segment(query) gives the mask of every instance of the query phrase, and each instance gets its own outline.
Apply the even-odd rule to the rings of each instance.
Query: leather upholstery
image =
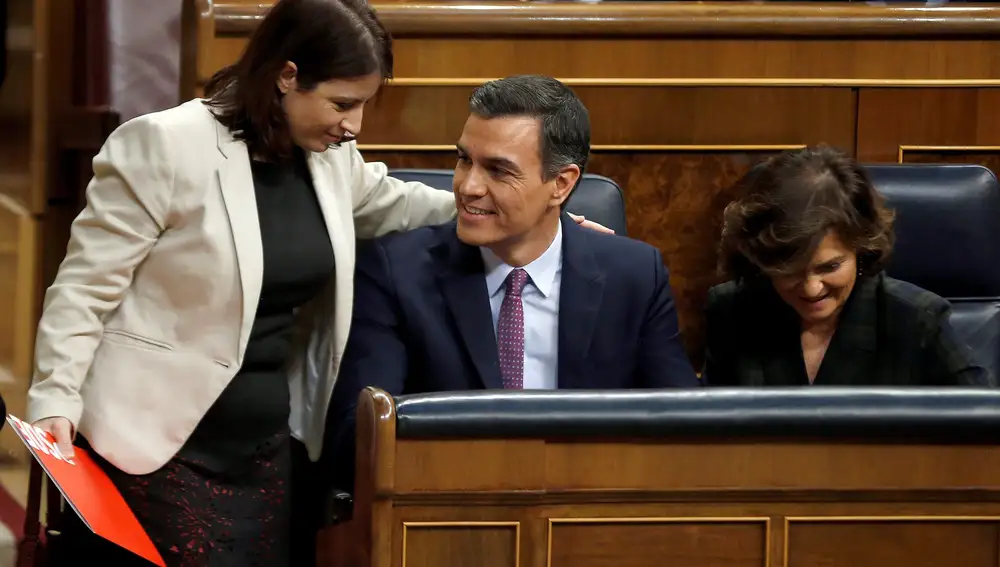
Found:
[[[620,235],[627,236],[624,198],[622,190],[614,181],[606,177],[593,174],[584,174],[583,178],[566,203],[566,210],[571,213],[584,216],[588,219],[610,228]],[[404,181],[417,181],[439,189],[452,191],[453,171],[432,169],[393,169],[388,172],[391,176]]]
[[[647,437],[698,437],[735,438],[755,436],[810,438],[855,437],[925,442],[932,438],[945,442],[994,442],[1000,439],[1000,390],[963,388],[744,388],[697,390],[630,391],[475,391],[409,395],[396,398],[397,438],[460,438]]]
[[[978,165],[944,165],[908,164],[904,165],[875,165],[867,167],[873,182],[897,213],[896,223],[897,241],[889,274],[932,291],[944,297],[1000,297],[1000,187],[994,174],[986,168]]]
[[[1000,371],[1000,186],[993,172],[979,165],[906,164],[902,165],[868,165],[868,170],[875,185],[896,212],[896,246],[887,272],[890,276],[907,281],[944,297],[953,304],[952,323],[961,337],[969,343],[977,360],[996,377]]]

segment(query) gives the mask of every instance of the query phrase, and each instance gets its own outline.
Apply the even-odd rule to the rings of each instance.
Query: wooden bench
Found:
[[[385,567],[601,567],[614,566],[757,567],[996,567],[1000,540],[1000,391],[964,389],[839,389],[805,388],[637,392],[472,392],[393,397],[373,388],[362,393],[359,408],[354,518],[323,533],[320,566]]]

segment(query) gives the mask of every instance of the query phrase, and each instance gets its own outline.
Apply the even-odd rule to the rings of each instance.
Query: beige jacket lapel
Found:
[[[330,372],[331,377],[336,375],[336,365],[345,346],[352,315],[355,243],[355,234],[348,185],[350,181],[322,154],[311,153],[309,159],[310,174],[326,224],[335,257],[335,273],[332,290],[327,290],[328,296],[324,298],[322,319],[315,322],[316,326],[313,330],[313,341],[319,341],[326,352],[322,353],[324,360],[317,360],[318,367]],[[333,324],[333,337],[326,336],[331,320]],[[317,392],[310,390],[310,397]],[[313,377],[310,383],[318,378]]]
[[[254,187],[249,154],[245,143],[235,139],[225,127],[218,123],[218,148],[227,159],[218,170],[219,182],[235,246],[242,292],[242,309],[239,341],[240,365],[248,341],[255,316],[261,290],[263,273],[263,253]]]
[[[335,256],[336,269],[339,282],[341,273],[349,268],[353,269],[353,261],[346,261],[353,258],[353,230],[349,202],[340,203],[340,197],[333,185],[335,176],[330,163],[322,154],[309,153],[308,164],[314,189],[321,208]],[[347,273],[348,277],[346,281],[350,282],[353,276]],[[345,233],[350,227],[350,234]]]

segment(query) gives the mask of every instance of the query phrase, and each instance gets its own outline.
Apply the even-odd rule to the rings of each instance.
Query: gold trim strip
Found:
[[[905,151],[919,152],[1000,152],[1000,146],[991,145],[975,146],[958,146],[936,145],[923,146],[921,145],[898,145],[897,160],[900,164],[904,163],[903,159]]]
[[[990,6],[957,6],[945,8],[922,6],[873,6],[843,3],[805,5],[681,2],[643,2],[603,4],[510,2],[443,2],[436,0],[427,2],[375,2],[374,8],[394,36],[418,35],[561,36],[613,37],[636,36],[814,37],[818,36],[859,37],[995,36],[1000,11]],[[265,5],[230,1],[215,3],[215,33],[245,35],[255,28]]]
[[[573,517],[554,517],[548,519],[550,524],[562,524],[621,523],[682,523],[686,522],[697,523],[757,523],[770,521],[770,517],[764,516],[759,517],[749,516],[727,517],[711,517],[686,516],[682,517],[583,517],[579,518]]]
[[[978,522],[993,521],[1000,522],[1000,516],[967,516],[945,515],[938,516],[930,515],[903,515],[899,516],[785,516],[786,523],[797,522],[801,523],[846,522],[858,521],[867,522],[924,522],[947,521],[961,521]]]
[[[434,521],[430,522],[403,522],[403,527],[429,528],[446,527],[515,527],[520,526],[520,521]]]
[[[748,86],[763,87],[954,87],[1000,87],[1000,79],[875,79],[853,78],[644,78],[605,78],[559,78],[560,81],[568,86],[583,87],[589,86],[620,87],[742,87]],[[447,77],[400,77],[388,81],[389,86],[435,87],[462,86],[474,87],[499,78]]]
[[[455,521],[407,522],[402,522],[403,531],[402,536],[401,563],[401,567],[407,567],[407,528],[418,528],[471,527],[475,528],[486,527],[513,527],[515,531],[515,567],[520,567],[520,561],[521,551],[520,547],[521,533],[521,522],[517,521]]]
[[[784,522],[783,565],[787,567],[789,558],[790,523],[796,522],[801,524],[808,523],[868,522],[882,522],[886,523],[899,522],[929,522],[942,521],[961,522],[965,521],[972,522],[985,522],[989,521],[1000,522],[1000,516],[785,516]]]
[[[681,144],[655,145],[606,145],[596,144],[591,146],[592,152],[628,151],[634,152],[705,151],[780,151],[805,148],[806,144],[744,145],[685,145]],[[448,144],[357,144],[358,151],[403,152],[423,152],[454,151],[456,146]]]
[[[847,78],[559,78],[561,82],[570,87],[672,87],[683,88],[706,87],[822,87],[853,88],[983,88],[1000,87],[1000,79],[869,79]],[[431,87],[477,87],[496,78],[401,77],[388,81],[388,86]],[[204,87],[208,77],[200,77],[197,82],[199,87]]]
[[[764,567],[771,567],[771,543],[772,530],[770,517],[695,517],[611,517],[605,518],[599,517],[577,518],[548,518],[546,563],[546,567],[552,567],[552,533],[554,525],[559,524],[565,525],[580,524],[648,524],[658,523],[665,524],[688,523],[745,523],[756,524],[763,523],[765,528],[764,543],[765,558]],[[787,566],[787,557],[785,563]]]

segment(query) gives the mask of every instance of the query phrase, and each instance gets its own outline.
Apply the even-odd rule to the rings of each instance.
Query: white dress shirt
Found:
[[[528,273],[528,282],[522,292],[525,344],[523,382],[523,389],[557,389],[559,303],[562,262],[562,229],[560,223],[553,241],[543,254],[522,268]],[[485,276],[490,300],[495,336],[497,331],[501,306],[506,292],[505,283],[508,276],[515,268],[507,264],[487,248],[481,248],[485,269]]]

